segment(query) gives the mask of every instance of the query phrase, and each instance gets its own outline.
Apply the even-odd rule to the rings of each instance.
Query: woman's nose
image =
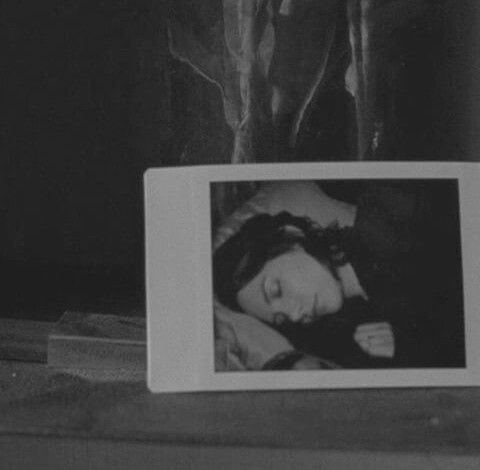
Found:
[[[297,322],[302,321],[303,313],[298,303],[293,300],[287,300],[285,299],[281,302],[279,302],[275,309],[278,313],[274,314],[274,323],[277,325],[288,321],[291,322]]]

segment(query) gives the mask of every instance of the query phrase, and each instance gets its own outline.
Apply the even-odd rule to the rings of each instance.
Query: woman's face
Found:
[[[308,323],[321,316],[338,312],[342,307],[344,299],[341,283],[328,268],[307,253],[299,245],[291,250],[267,262],[258,274],[238,291],[237,296],[238,303],[244,312],[270,324],[279,324],[285,321]]]

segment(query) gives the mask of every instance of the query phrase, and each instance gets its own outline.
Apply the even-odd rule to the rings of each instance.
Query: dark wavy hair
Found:
[[[262,214],[257,215],[247,220],[237,233],[231,237],[214,252],[213,261],[213,283],[215,293],[222,304],[240,313],[241,309],[237,301],[237,292],[259,273],[267,261],[277,257],[299,245],[310,255],[329,268],[332,274],[336,276],[335,268],[346,263],[346,249],[348,229],[340,228],[335,224],[322,228],[307,217],[298,217],[286,212],[281,212],[276,215]]]

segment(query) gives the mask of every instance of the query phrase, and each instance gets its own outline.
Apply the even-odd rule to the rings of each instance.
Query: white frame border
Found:
[[[152,392],[174,392],[218,390],[317,389],[388,387],[410,387],[467,386],[480,385],[480,267],[480,163],[417,162],[331,162],[325,163],[232,165],[150,169],[145,174],[147,337],[148,386]],[[421,179],[458,178],[460,208],[465,318],[466,368],[452,369],[403,369],[215,372],[214,357],[211,245],[210,182],[217,182],[253,180],[380,179],[390,178]]]

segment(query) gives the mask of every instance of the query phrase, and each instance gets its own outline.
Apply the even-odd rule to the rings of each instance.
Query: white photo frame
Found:
[[[367,388],[376,387],[413,387],[472,386],[480,384],[480,288],[480,166],[474,163],[351,162],[345,163],[260,164],[149,169],[145,175],[147,336],[148,388],[154,392],[181,392],[235,390]],[[212,242],[210,184],[215,182],[293,180],[414,179],[458,179],[462,262],[466,366],[456,368],[372,369],[326,369],[302,371],[246,371],[224,372],[216,371],[214,361],[214,326],[212,284]]]

